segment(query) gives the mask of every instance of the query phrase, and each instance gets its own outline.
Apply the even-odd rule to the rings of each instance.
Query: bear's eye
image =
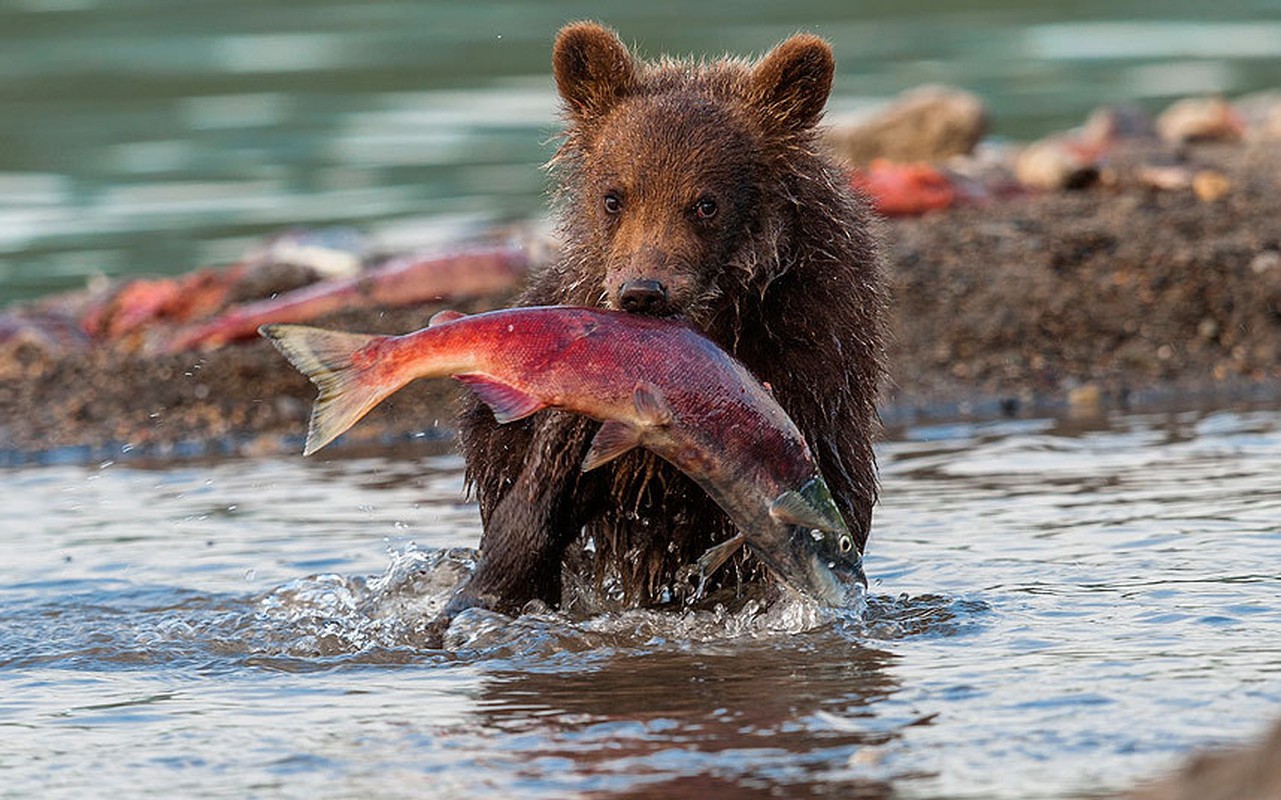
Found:
[[[695,216],[701,220],[708,220],[714,217],[718,210],[718,206],[715,200],[710,198],[702,198],[696,202],[694,208]]]
[[[623,201],[616,193],[610,192],[605,195],[603,199],[603,206],[606,213],[613,215],[620,213],[623,209]]]

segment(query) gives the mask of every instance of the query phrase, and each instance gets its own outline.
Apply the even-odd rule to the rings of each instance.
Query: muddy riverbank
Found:
[[[918,217],[885,221],[888,275],[893,294],[891,380],[884,392],[884,414],[889,425],[937,416],[1015,414],[1067,407],[1084,412],[1161,403],[1219,403],[1243,398],[1274,397],[1281,374],[1281,147],[1275,142],[1187,145],[1175,150],[1148,143],[1117,149],[1103,179],[1076,191],[995,193]],[[0,449],[11,464],[53,458],[83,460],[134,452],[162,456],[225,452],[273,452],[299,445],[314,392],[266,343],[253,341],[201,352],[155,354],[118,344],[59,348],[12,336],[0,350]],[[426,381],[398,394],[352,432],[351,442],[451,435],[455,386]],[[473,311],[506,305],[514,289],[443,303],[351,310],[323,317],[317,324],[372,332],[399,332],[419,327],[437,310],[447,306]],[[1154,163],[1184,174],[1210,173],[1220,178],[1215,193],[1200,192],[1173,179],[1160,186],[1151,177]]]
[[[983,398],[1005,402],[1007,410],[1031,404],[1089,406],[1235,396],[1273,391],[1281,366],[1281,146],[1208,145],[1187,149],[1182,164],[1226,176],[1228,191],[1213,200],[1202,199],[1190,187],[1163,191],[1148,184],[1140,174],[1159,152],[1142,146],[1116,155],[1111,183],[1083,190],[1027,196],[894,222],[888,230],[895,315],[891,367],[894,383],[885,394],[889,410]]]

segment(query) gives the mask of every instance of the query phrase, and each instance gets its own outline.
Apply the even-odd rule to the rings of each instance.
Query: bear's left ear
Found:
[[[570,114],[581,119],[604,113],[629,92],[634,82],[635,68],[631,54],[613,31],[591,22],[581,22],[565,26],[559,33],[553,51],[553,65],[557,88]]]
[[[827,42],[814,35],[798,34],[777,45],[752,69],[751,82],[754,103],[765,115],[767,119],[789,130],[798,131],[811,127],[818,122],[829,94],[835,66],[832,51]]]

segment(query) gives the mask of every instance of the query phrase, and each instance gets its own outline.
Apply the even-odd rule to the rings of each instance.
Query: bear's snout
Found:
[[[662,282],[652,279],[632,279],[623,283],[619,290],[617,301],[619,307],[628,312],[642,314],[661,314],[667,309],[669,299],[667,289]]]

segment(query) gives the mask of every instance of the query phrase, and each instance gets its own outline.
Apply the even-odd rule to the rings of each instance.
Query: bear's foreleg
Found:
[[[604,492],[602,476],[581,473],[580,466],[598,424],[561,412],[542,412],[525,424],[499,426],[487,411],[472,408],[465,414],[464,443],[472,482],[482,509],[483,530],[477,570],[445,610],[451,616],[466,608],[480,606],[507,613],[518,613],[527,602],[538,599],[554,607],[560,602],[561,565],[565,550],[592,516],[598,513]]]

